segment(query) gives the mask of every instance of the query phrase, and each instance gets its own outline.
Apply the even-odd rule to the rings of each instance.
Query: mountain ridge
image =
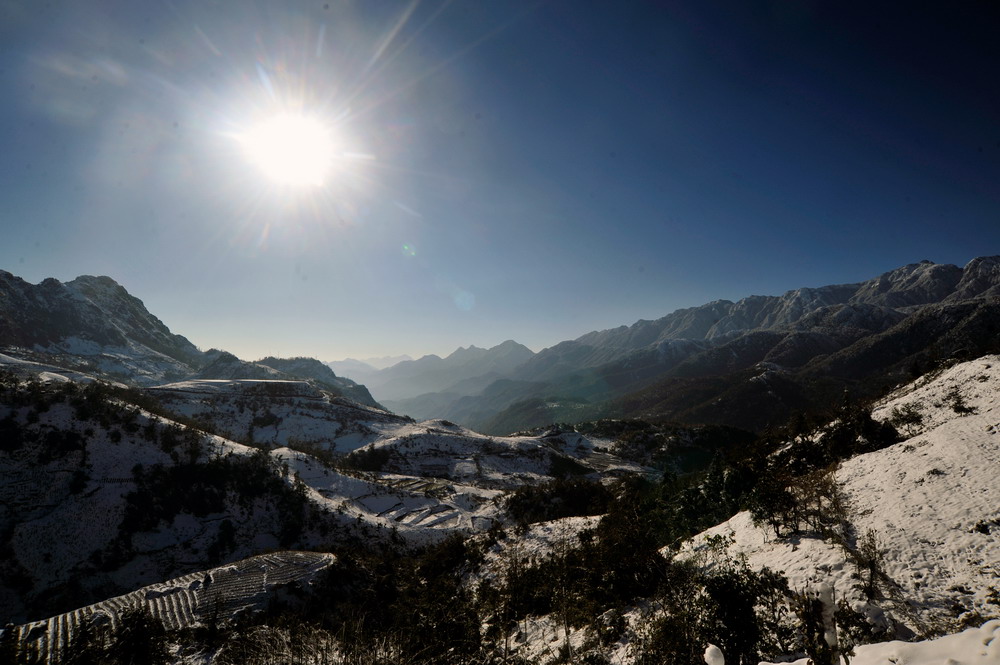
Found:
[[[654,320],[639,320],[631,325],[586,333],[535,353],[511,339],[486,350],[474,345],[460,347],[444,358],[431,354],[367,374],[364,386],[340,376],[318,361],[268,358],[251,363],[214,349],[203,353],[182,336],[174,334],[111,277],[82,276],[64,284],[50,277],[35,287],[7,272],[0,272],[0,345],[25,347],[32,353],[83,371],[152,385],[191,378],[307,379],[361,403],[378,406],[375,395],[396,410],[419,419],[445,417],[479,429],[487,423],[506,422],[519,429],[540,424],[498,415],[525,399],[550,404],[534,417],[596,417],[627,402],[649,405],[648,395],[676,391],[684,378],[684,391],[697,390],[707,403],[732,389],[755,364],[768,363],[781,372],[797,374],[796,383],[813,383],[823,367],[846,388],[868,371],[863,363],[852,358],[870,355],[866,345],[900,325],[892,338],[910,342],[889,350],[894,363],[872,362],[899,379],[899,349],[943,339],[945,348],[991,350],[987,342],[990,304],[1000,296],[1000,255],[974,258],[963,267],[924,261],[907,264],[860,282],[793,289],[779,296],[751,295],[736,301],[715,300],[698,307],[680,309]],[[985,302],[963,344],[931,331],[930,318],[956,315],[949,307],[971,301]],[[694,405],[689,396],[653,400],[666,410],[642,413],[647,417],[672,418],[689,412],[666,407],[672,402]],[[793,406],[776,404],[751,418],[757,428],[769,418],[783,418]],[[911,348],[914,363],[933,362],[926,350]],[[807,401],[821,398],[809,387]]]
[[[895,308],[917,306],[948,299],[954,300],[997,295],[1000,291],[1000,256],[974,258],[963,268],[948,264],[936,264],[926,260],[902,266],[862,282],[792,289],[779,296],[751,295],[737,301],[715,300],[700,306],[676,310],[656,320],[641,320],[629,326],[590,332],[539,352],[532,362],[542,362],[550,349],[566,344],[595,345],[619,349],[634,349],[671,339],[711,340],[749,329],[777,328],[793,324],[807,314],[823,307],[846,304],[882,305]]]
[[[460,347],[444,358],[431,353],[414,360],[404,361],[379,371],[363,375],[365,384],[379,399],[388,401],[426,393],[446,391],[453,386],[467,380],[493,373],[501,377],[509,375],[534,354],[529,348],[511,339],[487,349],[474,346]]]
[[[661,391],[681,377],[696,381],[684,390],[695,389],[720,396],[709,378],[733,373],[732,381],[746,380],[737,376],[759,362],[768,362],[791,371],[829,355],[863,353],[862,339],[881,334],[929,307],[932,316],[946,316],[947,309],[932,308],[975,300],[991,302],[1000,294],[1000,256],[974,258],[963,267],[926,261],[908,264],[857,283],[792,289],[779,296],[752,295],[737,301],[715,300],[698,307],[680,309],[655,320],[641,320],[631,325],[590,332],[539,351],[515,370],[510,378],[529,386],[523,396],[527,401],[551,396],[550,403],[569,400],[565,409],[549,410],[550,418],[598,417],[622,405],[604,405],[605,400],[617,400],[661,384]],[[518,423],[500,414],[506,408],[521,408],[512,394],[501,404],[491,406],[485,390],[452,398],[450,403],[441,394],[426,394],[392,402],[395,407],[418,417],[427,416],[426,408],[446,409],[435,414],[495,433],[491,422]],[[671,409],[660,413],[642,411],[644,417],[677,417],[684,414]],[[973,346],[989,350],[986,331],[981,329]],[[771,414],[775,417],[786,417],[790,404]],[[521,429],[542,423],[523,421],[516,428]],[[860,371],[859,363],[842,361]],[[579,398],[591,403],[581,410]],[[896,336],[905,336],[905,325]],[[475,413],[474,420],[461,420]],[[757,419],[757,428],[766,422]]]
[[[379,406],[364,386],[341,377],[317,360],[300,358],[287,359],[267,358],[268,363],[248,363],[227,352],[214,349],[203,352],[183,336],[175,334],[138,299],[110,277],[85,275],[64,283],[49,277],[35,286],[9,272],[0,270],[0,344],[12,355],[51,361],[116,380],[147,386],[190,378],[249,379],[273,379],[306,378],[316,381],[325,389],[370,406]]]

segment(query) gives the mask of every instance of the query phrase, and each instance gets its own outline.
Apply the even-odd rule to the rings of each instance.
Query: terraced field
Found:
[[[44,662],[68,645],[84,621],[108,621],[115,627],[124,611],[142,607],[161,622],[168,631],[194,626],[212,617],[229,617],[263,607],[273,590],[296,582],[309,583],[317,573],[331,565],[335,560],[334,555],[323,553],[286,551],[260,555],[209,570],[190,574],[147,587],[60,615],[16,627],[20,643],[35,644]]]

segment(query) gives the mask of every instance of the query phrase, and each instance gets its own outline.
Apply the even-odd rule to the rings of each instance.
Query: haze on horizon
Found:
[[[437,353],[513,339],[536,351],[595,329],[611,328],[712,301],[864,279],[920,259],[963,265],[973,257],[1000,253],[1000,46],[993,33],[997,17],[989,4],[857,7],[822,2],[618,3],[395,1],[377,3],[236,1],[116,4],[79,2],[0,4],[0,133],[0,267],[31,281],[99,273],[113,277],[170,327],[202,348],[221,347],[245,358],[306,355],[326,360]]]

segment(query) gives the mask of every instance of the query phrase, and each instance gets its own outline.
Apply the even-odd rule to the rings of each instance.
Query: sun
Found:
[[[308,115],[285,112],[268,117],[238,136],[248,159],[275,183],[298,188],[323,186],[330,173],[335,149],[330,128],[317,118]]]

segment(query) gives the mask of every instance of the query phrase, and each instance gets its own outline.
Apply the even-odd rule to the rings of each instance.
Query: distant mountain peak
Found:
[[[519,366],[533,356],[534,352],[513,340],[507,340],[491,348],[482,348],[475,345],[461,346],[444,358],[434,355],[427,355],[413,361],[403,362],[375,373],[365,375],[365,382],[379,400],[398,400],[447,389],[474,378],[489,375],[508,376]]]
[[[110,277],[105,275],[100,275],[96,276],[92,275],[81,275],[67,283],[70,284],[78,284],[99,285],[107,288],[124,289],[117,281]]]
[[[400,355],[364,358],[359,361],[372,367],[377,370],[386,368],[401,362],[413,360],[411,356],[407,354]],[[353,360],[349,358],[345,360],[347,361]]]
[[[1000,256],[985,256],[973,259],[965,267],[962,273],[961,279],[957,285],[951,299],[956,300],[980,297],[1000,297]]]

